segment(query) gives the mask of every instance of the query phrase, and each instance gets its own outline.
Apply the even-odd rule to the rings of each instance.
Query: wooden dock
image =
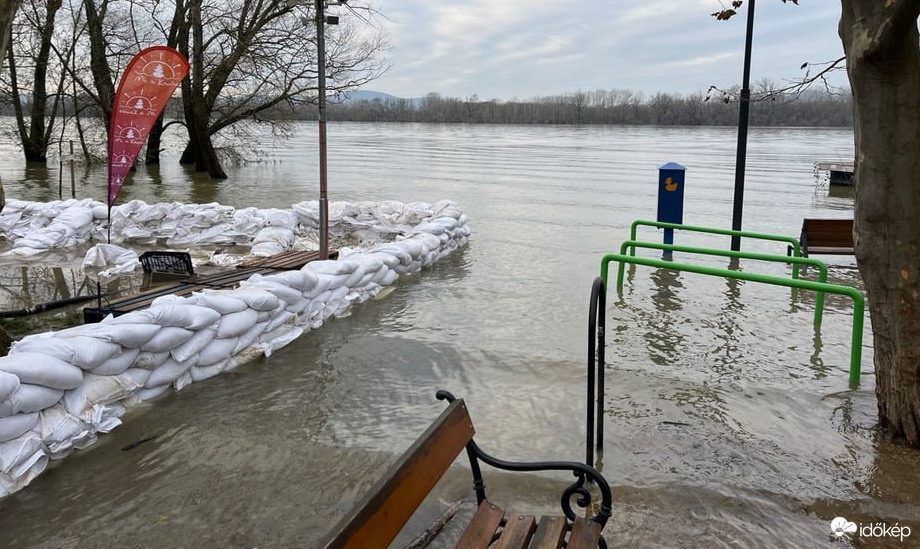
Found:
[[[816,172],[827,172],[829,184],[833,186],[853,187],[854,183],[854,178],[855,166],[853,162],[844,162],[815,162],[815,168]]]
[[[268,274],[273,272],[298,269],[310,262],[319,260],[319,251],[290,251],[263,258],[256,258],[243,263],[234,269],[203,276],[194,276],[148,290],[107,303],[100,307],[89,307],[83,309],[84,323],[97,323],[110,314],[117,317],[128,312],[149,307],[154,300],[165,295],[187,296],[195,292],[207,289],[230,289],[238,287],[240,283],[255,274]],[[336,258],[338,252],[333,252],[329,257]]]

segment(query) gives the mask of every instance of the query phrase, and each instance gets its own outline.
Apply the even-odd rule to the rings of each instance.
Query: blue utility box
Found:
[[[679,224],[683,224],[683,205],[684,199],[685,167],[672,161],[659,167],[658,207],[657,212],[657,221]]]

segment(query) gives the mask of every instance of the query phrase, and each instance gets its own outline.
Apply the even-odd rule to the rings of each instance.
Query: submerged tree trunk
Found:
[[[162,136],[164,127],[163,118],[162,113],[152,127],[148,135],[145,156],[145,165],[158,165],[160,162],[160,156]]]
[[[839,30],[847,58],[847,68],[854,99],[857,181],[855,207],[856,256],[866,288],[873,327],[879,422],[886,431],[914,446],[920,446],[920,38],[917,27],[920,5],[917,0],[889,0],[885,1],[842,0],[843,11]]]
[[[62,4],[62,0],[50,0],[45,5],[45,12],[40,15],[37,9],[32,15],[45,18],[30,23],[36,27],[29,29],[38,35],[39,41],[38,51],[30,54],[35,55],[29,60],[32,64],[32,91],[20,89],[18,85],[16,57],[11,49],[8,57],[15,116],[25,159],[28,162],[46,162],[48,148],[56,114],[57,103],[60,99],[60,93],[55,95],[55,106],[49,114],[47,106],[49,98],[47,87],[48,68],[55,28],[55,17]],[[25,113],[21,105],[21,98],[24,93],[29,93],[32,98],[27,121]]]

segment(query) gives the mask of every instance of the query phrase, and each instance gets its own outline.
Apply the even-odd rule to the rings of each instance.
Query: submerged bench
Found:
[[[804,219],[800,239],[801,253],[804,258],[812,254],[841,255],[854,255],[853,223],[853,219]]]
[[[386,549],[431,490],[465,447],[470,461],[478,509],[455,547],[466,549],[559,549],[563,547],[571,549],[607,548],[600,532],[611,515],[612,498],[609,484],[598,471],[584,464],[573,462],[512,462],[500,460],[483,452],[473,439],[474,429],[464,402],[446,391],[438,391],[436,398],[450,402],[449,406],[340,522],[332,530],[323,549]],[[498,469],[523,472],[540,471],[571,471],[577,480],[563,491],[561,503],[564,516],[544,516],[538,520],[533,516],[506,512],[487,499],[480,467],[480,461]],[[593,482],[602,495],[598,513],[591,518],[577,517],[571,505],[571,498],[577,497],[576,505],[588,509],[593,499],[586,484]]]

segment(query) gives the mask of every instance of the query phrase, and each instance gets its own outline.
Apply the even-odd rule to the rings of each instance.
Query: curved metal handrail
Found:
[[[485,488],[478,462],[481,461],[497,469],[519,472],[552,471],[571,471],[577,480],[564,490],[561,500],[563,512],[569,520],[574,521],[576,516],[571,504],[571,498],[577,495],[579,499],[575,503],[582,508],[587,508],[592,502],[592,495],[585,486],[587,480],[593,481],[601,493],[601,503],[599,512],[589,519],[603,527],[612,515],[612,490],[603,475],[594,468],[582,463],[561,461],[527,462],[514,462],[495,458],[481,449],[472,438],[466,447],[473,471],[474,485],[477,495],[477,503],[481,503],[485,498]],[[445,390],[439,390],[436,394],[437,400],[446,400],[449,404],[457,399],[453,394]]]
[[[596,468],[602,459],[604,426],[603,415],[604,411],[605,373],[605,343],[606,293],[605,282],[600,276],[593,281],[589,306],[588,331],[586,417],[586,464]],[[597,463],[594,459],[595,446],[597,451]],[[595,425],[595,400],[597,404],[596,419]]]

